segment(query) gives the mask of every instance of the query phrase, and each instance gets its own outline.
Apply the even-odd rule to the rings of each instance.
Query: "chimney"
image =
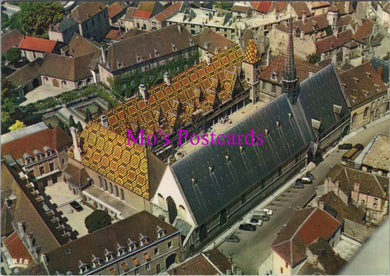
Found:
[[[307,19],[306,12],[303,12],[302,19],[302,21],[305,25],[307,21]]]
[[[377,76],[382,80],[383,71],[383,67],[381,66],[380,65],[377,69]]]
[[[101,53],[102,63],[105,64],[106,64],[106,58],[104,48],[102,45],[101,49]]]
[[[139,94],[141,95],[145,102],[147,102],[147,90],[145,85],[144,84],[140,84],[139,87]]]
[[[318,202],[318,208],[322,210],[324,210],[324,202],[320,200]]]
[[[18,222],[17,224],[17,228],[20,236],[23,237],[25,233],[24,231],[24,227],[23,222]]]
[[[339,36],[339,33],[337,29],[335,30],[334,31],[334,35],[338,40]]]
[[[170,86],[171,84],[170,76],[168,71],[167,70],[164,74],[164,81],[166,84],[166,85]]]
[[[74,149],[73,147],[74,158],[76,161],[81,162],[81,150],[80,150],[77,138],[77,129],[74,127],[70,127],[70,131],[72,136],[73,142]]]
[[[100,117],[101,125],[106,128],[108,128],[109,124],[108,123],[108,117],[105,115],[101,115]]]

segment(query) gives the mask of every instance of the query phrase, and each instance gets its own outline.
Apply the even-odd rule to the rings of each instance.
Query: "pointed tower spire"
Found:
[[[292,30],[292,17],[290,14],[290,22],[288,39],[287,50],[285,61],[284,68],[282,83],[282,92],[287,93],[288,97],[293,104],[296,100],[298,92],[298,81],[295,64],[294,57],[293,37]]]

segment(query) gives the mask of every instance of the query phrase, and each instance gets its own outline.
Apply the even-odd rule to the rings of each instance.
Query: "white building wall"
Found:
[[[152,203],[160,207],[165,210],[168,210],[166,200],[170,195],[175,202],[178,212],[178,216],[179,216],[186,221],[192,225],[196,225],[189,206],[186,201],[175,179],[171,170],[170,166],[168,166],[165,171],[158,188],[154,196],[151,200],[151,204]],[[183,211],[178,208],[181,204],[185,209],[185,217]],[[159,193],[163,196],[164,202],[159,201]]]

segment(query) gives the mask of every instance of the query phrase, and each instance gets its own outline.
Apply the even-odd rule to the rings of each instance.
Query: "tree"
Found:
[[[42,36],[46,34],[48,29],[50,25],[60,22],[63,18],[65,11],[63,6],[58,2],[24,2],[19,4],[21,9],[18,15],[21,20],[24,32],[29,35],[38,36]]]
[[[65,126],[63,122],[60,120],[59,119],[58,126],[58,127],[64,130],[65,130]]]
[[[21,57],[21,52],[19,48],[11,48],[11,50],[10,48],[6,54],[6,59],[12,63],[14,63],[18,61]]]
[[[316,64],[317,62],[321,60],[321,58],[319,54],[314,53],[312,54],[307,57],[307,61],[312,64]]]
[[[7,80],[2,76],[1,84],[2,88],[1,93],[1,129],[2,133],[8,132],[11,125],[15,123],[15,120],[20,119],[21,115],[15,95],[16,95],[13,84]]]
[[[94,210],[90,215],[85,218],[85,225],[88,230],[89,234],[101,228],[111,224],[111,217],[105,211],[101,210]]]
[[[327,36],[329,36],[333,35],[333,31],[331,26],[329,24],[325,29],[325,30],[327,34]]]
[[[86,110],[86,116],[85,121],[88,123],[92,118],[92,117],[91,113],[88,107]]]
[[[69,126],[72,127],[76,127],[76,124],[74,120],[73,115],[70,115],[69,118]]]
[[[83,128],[79,120],[76,125],[77,128],[77,132],[80,134],[83,130]]]
[[[9,129],[11,132],[21,128],[25,127],[25,125],[22,121],[16,120],[16,122],[12,125],[9,127]]]
[[[47,124],[48,128],[53,129],[53,127],[51,123],[49,123]]]

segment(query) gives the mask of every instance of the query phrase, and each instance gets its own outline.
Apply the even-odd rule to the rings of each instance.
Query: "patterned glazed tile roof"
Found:
[[[255,39],[250,39],[247,46],[243,60],[245,62],[253,64],[259,61],[260,61],[261,57],[259,57],[257,48],[256,43],[254,40]]]
[[[91,121],[83,131],[80,137],[80,144],[83,153],[82,164],[86,166],[127,189],[144,198],[148,199],[153,196],[165,168],[165,165],[156,157],[151,153],[147,152],[146,148],[139,144],[133,144],[131,141],[128,146],[127,135],[119,135],[113,132],[99,124]],[[73,158],[73,145],[68,154]],[[148,173],[153,170],[151,174]]]
[[[205,114],[213,110],[214,107],[231,99],[235,83],[240,73],[241,67],[242,53],[239,46],[237,45],[212,57],[210,65],[205,62],[202,62],[186,70],[171,79],[171,86],[164,83],[148,89],[147,94],[147,103],[141,96],[135,96],[131,98],[126,102],[106,112],[108,119],[110,129],[123,137],[127,137],[127,128],[135,132],[140,129],[144,129],[146,134],[157,133],[160,129],[163,134],[172,133],[178,125],[185,125],[192,122],[193,116],[197,114]]]

